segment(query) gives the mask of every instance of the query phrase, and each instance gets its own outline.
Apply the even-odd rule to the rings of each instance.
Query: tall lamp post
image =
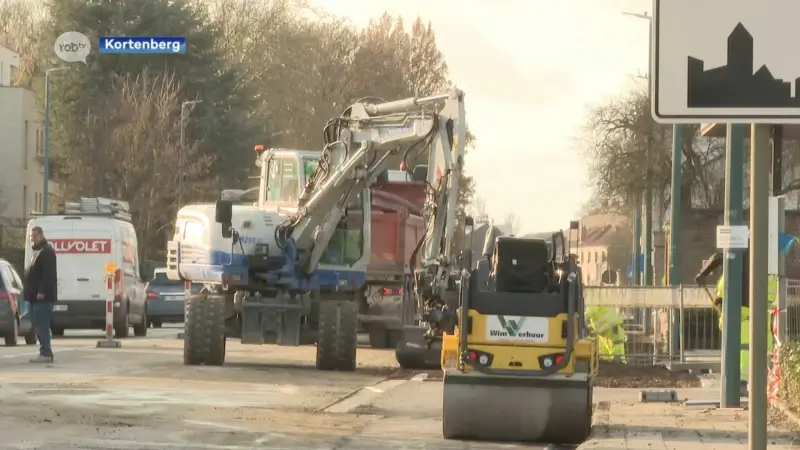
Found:
[[[45,75],[45,100],[44,123],[43,163],[43,169],[44,175],[43,188],[42,213],[47,215],[49,204],[49,192],[50,170],[50,141],[49,137],[50,121],[50,74],[57,71],[69,70],[69,67],[57,67],[46,70]]]
[[[195,100],[191,101],[186,101],[182,103],[181,108],[180,141],[179,168],[180,177],[179,175],[178,200],[178,207],[182,207],[182,192],[184,173],[184,162],[185,140],[185,130],[187,111],[189,107],[193,108],[194,106],[203,102],[202,100]]]

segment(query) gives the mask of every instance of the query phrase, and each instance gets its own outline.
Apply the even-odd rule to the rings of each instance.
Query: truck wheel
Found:
[[[189,297],[185,304],[184,360],[184,365],[208,365],[219,366],[224,363],[226,346],[225,329],[225,297],[218,295],[195,295]]]
[[[113,324],[114,333],[116,338],[127,338],[129,335],[129,320],[127,314],[127,310],[124,315],[124,319],[121,321]],[[61,334],[63,337],[63,332]]]
[[[371,348],[378,349],[384,349],[389,348],[389,331],[382,327],[374,326],[368,326],[369,343]]]
[[[146,307],[143,313],[140,324],[133,326],[134,335],[138,337],[147,337],[148,326],[149,322]]]
[[[15,318],[13,322],[12,330],[4,336],[5,344],[7,346],[17,346],[17,338],[19,327],[18,323],[18,319]]]
[[[322,300],[319,306],[318,332],[316,358],[316,367],[320,370],[354,371],[356,366],[357,331],[358,327],[358,304],[354,301],[340,301]]]

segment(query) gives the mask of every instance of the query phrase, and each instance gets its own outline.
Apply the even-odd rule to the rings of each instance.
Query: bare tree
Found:
[[[505,215],[504,219],[504,223],[503,225],[506,229],[509,234],[515,235],[519,230],[520,226],[520,222],[519,218],[516,213],[510,212]]]
[[[592,202],[585,209],[589,211],[597,209],[610,210],[629,210],[647,188],[652,189],[655,197],[660,197],[664,205],[669,204],[672,158],[672,128],[656,124],[652,119],[649,98],[646,91],[639,88],[629,91],[610,101],[592,108],[585,126],[581,144],[590,162],[590,173],[595,190]],[[721,163],[724,157],[724,144],[718,139],[700,137],[698,125],[685,126],[684,145],[682,149],[682,205],[705,207],[719,205],[722,200]]]
[[[20,55],[19,68],[14,72],[12,81],[13,85],[30,87],[37,72],[47,46],[43,37],[44,26],[47,16],[47,11],[42,2],[20,0],[0,0],[0,45],[6,47]]]
[[[486,203],[484,199],[480,196],[475,196],[473,200],[473,204],[472,204],[476,218],[484,218],[488,216],[488,211]]]
[[[163,248],[177,209],[177,189],[182,171],[184,178],[184,192],[191,192],[189,202],[208,199],[218,187],[218,179],[209,172],[212,161],[210,156],[197,152],[197,142],[191,142],[184,150],[180,145],[180,127],[179,120],[181,104],[180,87],[171,74],[144,71],[140,74],[117,79],[112,93],[99,110],[92,114],[92,121],[82,135],[86,150],[82,156],[71,158],[69,166],[71,189],[85,195],[103,195],[126,200],[130,202],[141,245],[142,259],[148,259],[148,253],[153,249]]]

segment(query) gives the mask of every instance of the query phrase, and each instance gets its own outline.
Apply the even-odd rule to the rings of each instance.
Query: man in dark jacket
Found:
[[[33,363],[53,363],[53,356],[50,329],[52,312],[57,298],[57,267],[55,251],[46,240],[41,227],[36,226],[31,229],[31,238],[33,255],[25,272],[24,299],[30,303],[31,319],[33,328],[40,344],[40,355],[30,361]]]

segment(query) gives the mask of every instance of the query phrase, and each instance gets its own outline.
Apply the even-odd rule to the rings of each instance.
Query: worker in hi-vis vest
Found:
[[[615,308],[599,306],[586,307],[586,309],[584,317],[587,325],[591,331],[597,335],[600,355],[604,360],[626,363],[625,349],[626,333],[623,327],[624,321]]]
[[[749,366],[750,318],[749,277],[749,251],[745,250],[742,255],[743,260],[742,271],[739,275],[742,284],[741,317],[740,371],[742,396],[747,392],[747,382],[749,378]],[[705,261],[700,271],[695,278],[699,285],[705,286],[705,278],[723,264],[723,253],[716,252],[709,259]],[[724,300],[724,277],[720,276],[717,286],[713,305],[719,314],[719,329],[723,330],[723,321],[722,304]],[[776,300],[778,283],[777,276],[769,274],[767,298],[771,309]],[[768,314],[768,323],[767,349],[770,353],[773,347],[772,322],[772,316]]]

